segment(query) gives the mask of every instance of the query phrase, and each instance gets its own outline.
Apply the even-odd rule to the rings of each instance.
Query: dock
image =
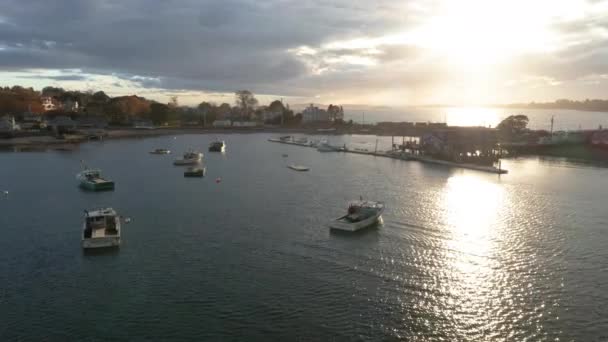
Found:
[[[490,166],[486,166],[467,163],[460,163],[437,159],[405,152],[391,152],[377,151],[355,150],[348,149],[339,152],[373,156],[408,161],[416,161],[429,164],[441,165],[444,166],[478,171],[499,174],[507,174],[508,170],[503,169]],[[269,142],[313,148],[317,147],[310,142],[306,143],[288,140],[274,139],[268,139]]]

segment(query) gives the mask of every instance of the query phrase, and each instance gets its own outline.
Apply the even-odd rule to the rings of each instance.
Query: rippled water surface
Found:
[[[190,135],[84,144],[74,152],[0,153],[0,189],[10,191],[0,199],[0,340],[179,339],[314,340],[415,340],[477,341],[562,340],[591,341],[608,339],[608,169],[553,160],[523,159],[502,162],[511,173],[503,176],[351,154],[320,153],[312,149],[268,143],[266,134],[236,135],[224,135],[228,148],[225,155],[207,153],[206,146],[215,136]],[[88,255],[80,250],[80,230],[83,209],[110,205],[133,220],[123,227],[123,246],[116,252]],[[329,220],[342,214],[348,200],[360,197],[386,201],[384,225],[356,234],[335,234],[326,229]],[[180,152],[191,146],[205,150],[207,178],[183,179],[181,168],[170,165],[175,156],[148,155],[147,151],[162,146]],[[79,190],[75,178],[81,159],[102,170],[118,184],[115,192],[89,193]],[[340,138],[352,146],[375,148],[374,137],[352,136]],[[312,171],[300,174],[284,167],[289,161],[310,166]],[[379,149],[391,142],[381,139]]]

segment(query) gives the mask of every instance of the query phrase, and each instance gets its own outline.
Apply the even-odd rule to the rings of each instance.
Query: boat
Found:
[[[189,151],[185,153],[184,152],[182,159],[178,159],[174,161],[174,165],[195,165],[200,163],[202,159],[203,155],[202,153],[194,151]]]
[[[296,171],[308,171],[311,169],[308,167],[300,165],[291,164],[287,166],[289,168]]]
[[[224,141],[216,140],[209,145],[209,151],[212,152],[225,152],[226,145]]]
[[[150,154],[170,154],[171,152],[170,150],[166,149],[165,149],[159,148],[161,149],[156,149],[152,151],[150,151]]]
[[[335,152],[336,150],[336,148],[335,147],[330,145],[329,143],[325,141],[326,142],[322,142],[317,146],[317,150],[320,152]]]
[[[118,247],[121,242],[121,231],[120,218],[114,209],[109,208],[85,211],[85,221],[83,225],[82,240],[82,245],[83,249],[105,248],[112,247]]]
[[[206,168],[204,167],[190,167],[185,171],[184,172],[184,177],[204,177],[206,172]]]
[[[359,200],[350,202],[349,205],[347,214],[336,219],[330,223],[330,228],[333,229],[354,232],[371,226],[382,220],[381,216],[384,210],[384,203],[380,202]]]
[[[87,168],[78,174],[77,178],[80,182],[80,187],[87,190],[95,191],[114,190],[115,185],[113,181],[105,179],[101,175],[101,170],[97,169],[89,169]]]
[[[288,154],[282,154],[282,158],[283,156],[284,158],[288,157]]]

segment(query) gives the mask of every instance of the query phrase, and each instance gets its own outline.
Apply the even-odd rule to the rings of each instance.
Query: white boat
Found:
[[[114,190],[115,185],[113,181],[103,178],[101,174],[101,170],[97,169],[89,169],[85,167],[83,171],[77,174],[77,178],[80,183],[80,187],[87,190],[95,191]]]
[[[194,151],[189,151],[185,153],[184,152],[182,159],[178,159],[174,161],[174,165],[195,165],[200,163],[202,159],[203,155],[202,153]]]
[[[152,151],[150,151],[150,154],[170,154],[171,152],[171,151],[167,149],[162,149],[163,148],[159,149],[156,149]]]
[[[353,232],[373,225],[382,221],[381,216],[384,210],[384,203],[380,202],[359,200],[351,202],[349,205],[347,214],[336,219],[330,223],[330,228],[340,230]]]
[[[120,218],[114,209],[109,208],[90,211],[85,211],[85,221],[83,225],[82,240],[82,247],[86,249],[115,247],[119,246],[121,242],[121,231]]]
[[[291,164],[287,166],[289,168],[296,171],[308,171],[311,169],[308,167],[300,165]]]

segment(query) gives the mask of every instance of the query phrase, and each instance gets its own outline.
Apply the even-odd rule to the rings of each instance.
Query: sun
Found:
[[[447,63],[459,65],[473,65],[478,66],[493,65],[508,61],[516,55],[528,53],[550,52],[558,46],[558,37],[551,29],[551,24],[558,12],[550,9],[554,7],[560,7],[560,1],[551,2],[542,7],[543,1],[524,1],[462,0],[462,1],[445,1],[440,10],[423,25],[414,32],[418,45],[428,49],[443,57]]]

